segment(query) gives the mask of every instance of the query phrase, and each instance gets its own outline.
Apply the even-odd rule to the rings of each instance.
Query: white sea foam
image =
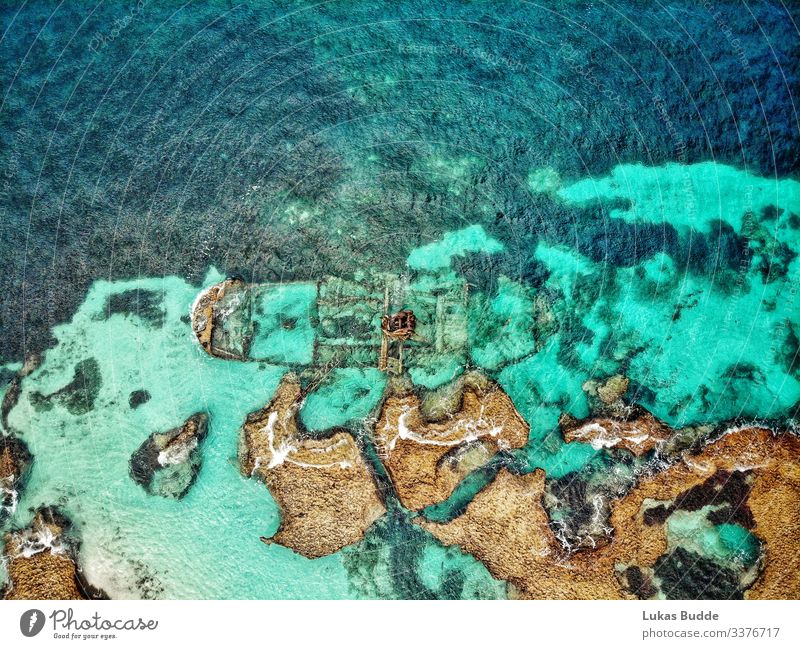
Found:
[[[174,444],[169,446],[158,454],[158,463],[163,467],[185,463],[189,458],[191,454],[196,448],[198,444],[197,439],[193,437],[183,444]]]

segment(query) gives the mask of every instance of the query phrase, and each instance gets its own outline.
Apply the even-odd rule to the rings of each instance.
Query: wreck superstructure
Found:
[[[203,290],[192,307],[192,329],[203,349],[212,356],[226,359],[322,368],[345,367],[377,367],[385,372],[400,373],[407,367],[425,368],[428,372],[442,366],[465,365],[467,357],[467,284],[459,278],[411,281],[408,276],[378,274],[351,279],[327,277],[315,282],[247,283],[237,278],[229,278]],[[414,348],[412,353],[404,357],[404,345]]]

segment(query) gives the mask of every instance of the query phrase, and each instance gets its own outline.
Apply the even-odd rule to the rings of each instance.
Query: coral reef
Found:
[[[365,532],[386,510],[371,472],[352,434],[344,429],[329,430],[323,438],[311,437],[299,422],[298,413],[302,400],[302,392],[298,377],[288,373],[282,380],[271,402],[263,409],[249,415],[244,426],[240,446],[240,465],[243,476],[255,475],[265,482],[280,508],[282,517],[279,529],[271,538],[261,538],[266,542],[276,542],[310,558],[325,556],[362,539]]]
[[[443,400],[454,403],[458,394],[458,410],[449,413],[447,405],[426,404],[427,410],[440,413],[441,419],[432,421],[426,419],[420,398],[402,380],[391,383],[374,432],[376,446],[402,504],[412,510],[418,510],[446,499],[466,475],[483,464],[500,450],[521,448],[528,441],[529,427],[516,410],[511,400],[500,387],[477,372],[471,372],[457,381],[457,391],[450,390],[443,393]]]
[[[776,435],[764,428],[743,428],[726,430],[721,437],[696,454],[684,456],[678,463],[644,479],[625,496],[613,502],[610,523],[614,533],[607,546],[567,554],[554,535],[542,504],[545,476],[541,469],[526,475],[515,475],[504,469],[468,506],[464,514],[447,523],[418,522],[445,544],[457,544],[486,563],[493,576],[508,580],[518,596],[536,598],[625,598],[653,596],[680,572],[685,573],[691,554],[675,554],[676,548],[670,547],[666,526],[669,512],[660,518],[646,513],[655,506],[692,507],[708,500],[699,498],[697,489],[719,472],[749,472],[747,490],[737,489],[738,481],[729,491],[746,495],[746,508],[752,518],[752,533],[766,545],[766,560],[758,564],[761,570],[750,587],[751,577],[738,579],[723,567],[725,579],[712,586],[708,564],[704,561],[669,596],[695,598],[725,595],[761,599],[800,596],[800,534],[798,512],[800,497],[800,439],[790,433]],[[704,488],[719,494],[719,479]]]
[[[201,467],[202,459],[200,444],[207,434],[208,418],[204,413],[197,413],[188,418],[182,425],[163,433],[153,433],[130,458],[130,473],[132,478],[150,494],[179,499],[186,495],[194,482]]]

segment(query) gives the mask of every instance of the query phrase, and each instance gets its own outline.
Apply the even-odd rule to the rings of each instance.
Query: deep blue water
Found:
[[[633,226],[604,216],[604,207],[568,208],[546,195],[531,195],[525,182],[531,169],[550,167],[566,179],[604,174],[619,163],[717,160],[769,178],[796,174],[800,133],[793,99],[798,79],[797,9],[779,2],[618,2],[608,3],[384,2],[34,2],[2,2],[0,53],[3,87],[0,119],[2,292],[22,299],[3,300],[0,315],[6,359],[46,346],[50,326],[73,313],[93,279],[176,273],[198,282],[210,262],[227,272],[265,280],[320,276],[322,271],[346,275],[367,264],[396,269],[414,246],[475,221],[508,243],[509,251],[487,274],[510,274],[540,285],[547,273],[530,252],[538,240],[565,243],[624,267],[655,248],[668,248],[684,264],[704,265],[703,250],[715,248],[721,236],[734,253],[720,263],[736,264],[736,243],[724,232],[690,251],[667,225]],[[286,210],[312,210],[313,228],[281,218]]]

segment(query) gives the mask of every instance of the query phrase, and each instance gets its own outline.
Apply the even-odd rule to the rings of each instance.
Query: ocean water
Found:
[[[798,125],[791,108],[797,81],[797,35],[783,3],[763,1],[744,13],[737,2],[720,2],[712,13],[689,1],[669,4],[562,2],[549,6],[484,2],[170,3],[5,3],[0,10],[1,121],[3,188],[0,198],[2,389],[30,352],[44,351],[42,365],[27,377],[8,424],[29,445],[36,462],[9,527],[26,525],[36,507],[56,504],[73,520],[82,540],[80,560],[90,581],[115,597],[213,598],[504,597],[506,587],[470,556],[438,544],[388,495],[389,512],[358,544],[313,562],[258,538],[276,531],[281,516],[265,485],[240,477],[236,464],[237,433],[247,413],[266,405],[286,370],[314,367],[314,343],[327,334],[317,299],[319,283],[332,276],[357,286],[372,272],[402,277],[424,311],[426,296],[468,285],[466,302],[453,306],[440,353],[408,350],[409,376],[420,389],[436,389],[473,367],[500,382],[532,429],[528,445],[469,475],[446,502],[425,512],[433,519],[452,518],[503,465],[522,472],[544,467],[550,481],[577,477],[594,483],[633,469],[617,455],[560,439],[559,414],[589,415],[584,382],[622,372],[632,380],[627,396],[674,426],[740,420],[795,426],[800,398]],[[212,359],[196,345],[187,318],[200,289],[235,273],[260,286],[254,310],[259,332],[247,363]],[[201,410],[211,417],[198,481],[180,502],[147,495],[128,475],[128,458],[151,432],[170,429]],[[355,361],[330,371],[305,400],[300,418],[311,431],[347,426],[369,447],[368,424],[383,395],[386,376]],[[672,546],[746,570],[762,550],[746,529],[677,513],[668,526]],[[131,392],[146,389],[151,399],[132,409]]]

